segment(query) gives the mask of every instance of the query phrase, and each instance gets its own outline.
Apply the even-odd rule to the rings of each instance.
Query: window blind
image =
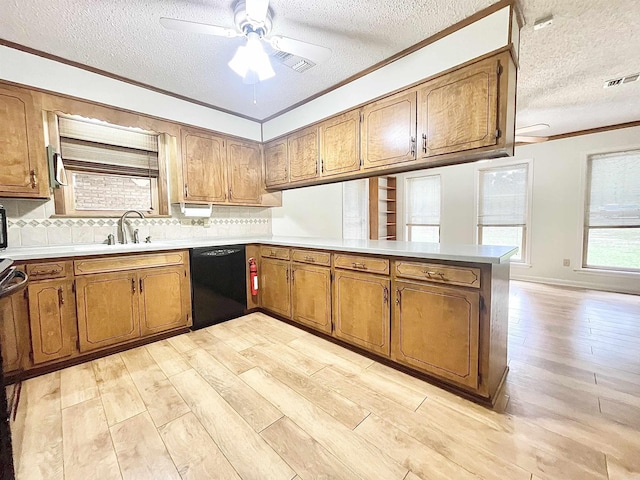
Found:
[[[589,156],[589,177],[590,185],[586,216],[586,223],[590,227],[633,226],[640,227],[640,151],[621,152]]]
[[[368,239],[368,179],[357,180],[343,182],[343,239]]]
[[[528,164],[520,164],[481,170],[479,176],[479,208],[478,225],[485,226],[526,225],[527,199]]]
[[[151,177],[158,177],[159,170],[158,161],[158,139],[156,135],[128,130],[114,126],[93,123],[60,116],[58,120],[60,137],[61,153],[66,167],[88,171]]]
[[[441,199],[440,174],[422,177],[407,179],[407,224],[412,225],[440,225]]]

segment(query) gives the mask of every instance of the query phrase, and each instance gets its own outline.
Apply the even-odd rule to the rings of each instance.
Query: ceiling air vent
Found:
[[[315,66],[315,63],[298,56],[288,53],[280,51],[277,51],[271,56],[276,60],[288,67],[300,73],[301,73]]]
[[[618,86],[623,84],[635,82],[640,78],[640,74],[636,73],[636,74],[627,75],[627,76],[614,79],[608,80],[604,83],[604,88],[609,88]]]

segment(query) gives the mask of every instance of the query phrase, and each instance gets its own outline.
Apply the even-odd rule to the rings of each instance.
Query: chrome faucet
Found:
[[[119,221],[119,226],[118,224],[119,229],[118,233],[121,238],[121,244],[128,244],[126,229],[124,224],[129,222],[127,222],[126,218],[129,213],[136,213],[139,217],[145,219],[144,214],[139,211],[135,210],[127,210],[121,217]],[[134,238],[135,241],[135,235]]]

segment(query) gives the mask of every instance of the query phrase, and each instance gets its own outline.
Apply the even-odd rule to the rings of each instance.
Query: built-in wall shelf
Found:
[[[369,178],[369,238],[373,240],[381,239],[390,240],[396,240],[396,217],[397,213],[396,206],[397,202],[396,191],[396,177],[392,176]]]

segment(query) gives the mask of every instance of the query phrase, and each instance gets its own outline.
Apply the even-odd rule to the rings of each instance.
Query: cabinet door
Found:
[[[499,61],[492,58],[471,65],[426,83],[419,91],[419,96],[420,152],[423,157],[438,155],[495,145],[497,141],[498,77]]]
[[[336,270],[334,284],[334,336],[348,342],[362,347],[370,351],[388,356],[390,352],[390,316],[389,293],[390,282],[388,278],[369,274],[365,274]]]
[[[138,280],[135,272],[119,272],[81,276],[76,278],[76,294],[79,341],[80,351],[84,352],[112,345],[140,337],[138,297]]]
[[[287,140],[288,148],[289,169],[290,181],[294,182],[303,180],[316,178],[318,174],[319,150],[319,143],[318,128],[314,126],[300,131],[289,136]]]
[[[182,130],[182,156],[184,189],[183,194],[186,202],[224,202],[227,196],[225,175],[226,153],[224,139],[193,130]]]
[[[260,205],[260,195],[262,187],[262,165],[260,148],[258,144],[245,142],[228,141],[228,177],[229,193],[228,197],[230,202],[256,205]]]
[[[184,267],[171,267],[145,270],[139,272],[140,308],[140,329],[142,335],[147,335],[181,327],[187,326],[190,309],[190,292]]]
[[[291,313],[291,307],[290,284],[289,280],[290,276],[289,262],[266,258],[262,258],[260,268],[260,285],[261,305],[263,308],[286,317],[290,317]]]
[[[28,334],[21,326],[27,324],[27,306],[22,291],[12,296],[0,299],[0,341],[0,347],[2,355],[3,369],[4,374],[15,371],[20,370],[23,364],[26,349],[24,344],[28,342]]]
[[[21,89],[2,86],[0,92],[0,196],[14,197],[49,198],[48,173],[46,163],[46,152],[44,143],[42,114],[35,107],[33,99],[29,92]]]
[[[399,163],[416,159],[416,130],[417,116],[416,112],[417,96],[416,91],[408,93],[403,93],[372,104],[363,109],[362,145],[363,167],[368,168]]]
[[[268,187],[285,184],[289,181],[288,166],[287,139],[281,139],[265,144],[264,149],[265,175],[266,186]]]
[[[461,289],[403,282],[398,282],[395,286],[395,299],[392,359],[428,373],[474,388],[478,387],[479,317],[479,292]]]
[[[74,353],[75,347],[75,300],[72,290],[72,282],[68,280],[61,281],[33,282],[28,287],[28,295],[33,361],[36,364],[59,359],[69,356]]]
[[[326,267],[319,267],[293,264],[291,271],[292,319],[313,328],[331,334],[331,284],[330,269]]]
[[[359,136],[360,124],[360,115],[359,111],[352,111],[326,121],[320,125],[321,145],[321,176],[327,176],[356,171],[360,168]]]

